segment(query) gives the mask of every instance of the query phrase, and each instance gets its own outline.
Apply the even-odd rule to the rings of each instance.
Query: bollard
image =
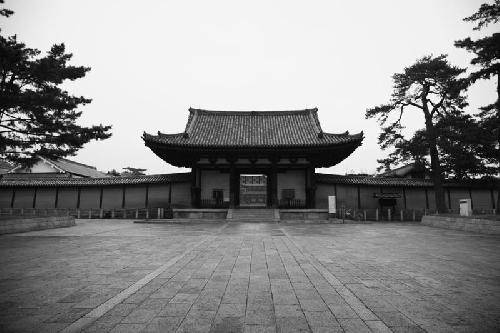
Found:
[[[363,216],[365,223],[367,219],[367,217],[366,210],[363,210]]]
[[[146,208],[146,219],[149,219],[149,210],[150,209]]]
[[[100,219],[103,219],[104,214],[103,213],[103,209],[100,209],[99,216]]]
[[[24,210],[25,209],[21,208],[20,213],[21,216],[25,215],[24,214]]]
[[[400,219],[402,223],[404,218],[403,210],[400,210]]]
[[[391,221],[391,209],[388,209],[388,221]]]
[[[413,210],[412,214],[412,218],[414,222],[416,221],[416,217],[415,210]]]
[[[112,209],[111,214],[111,218],[114,219],[115,217],[115,211],[116,210]]]
[[[138,219],[139,217],[139,209],[137,208],[135,212],[135,218]]]
[[[375,212],[375,217],[376,221],[379,221],[379,212],[378,207]]]
[[[89,209],[88,215],[88,219],[91,219],[92,217],[92,209]]]

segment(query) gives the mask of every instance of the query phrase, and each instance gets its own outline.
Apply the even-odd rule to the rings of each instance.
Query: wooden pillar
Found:
[[[450,189],[448,186],[447,190],[448,204],[448,208],[450,211],[452,206],[451,202],[451,198]]]
[[[145,207],[147,210],[149,203],[149,184],[146,184],[145,189]]]
[[[125,195],[126,197],[126,187],[124,184],[122,187],[122,203],[121,205],[122,209],[125,208],[126,199]]]
[[[99,205],[100,210],[102,208],[103,196],[103,187],[101,187],[100,190]]]
[[[56,209],[58,208],[59,192],[59,187],[56,187],[56,192],[55,197],[54,208]]]
[[[428,194],[428,190],[429,189],[425,188],[425,195],[426,205],[426,209],[429,209],[429,201]]]
[[[172,198],[172,181],[170,181],[169,184],[169,193],[168,202],[169,206],[171,206]]]
[[[37,191],[37,190],[36,186],[34,189],[34,193],[33,198],[32,207],[33,209],[36,208]]]
[[[472,195],[472,191],[470,187],[468,189],[469,197],[471,201],[471,209],[474,209],[474,201]]]
[[[237,189],[238,185],[237,182],[238,181],[235,167],[234,162],[235,161],[230,161],[231,165],[230,164],[229,183],[229,191],[230,207],[233,208],[237,205]]]
[[[491,205],[492,209],[495,209],[496,208],[495,203],[496,205],[495,200],[494,189],[492,188],[490,189]]]
[[[192,181],[191,179],[192,184],[191,189],[191,203],[193,207],[198,208],[200,207],[201,197],[200,198],[201,193],[200,182],[200,169],[196,167],[192,167],[191,177]]]
[[[360,185],[357,185],[357,208],[360,209],[361,209],[361,204],[360,189]]]
[[[270,173],[271,180],[270,184],[271,202],[271,207],[274,208],[278,208],[279,204],[278,197],[278,174],[277,165],[278,159],[276,158],[272,158],[271,161],[271,175]]]
[[[75,208],[79,209],[80,207],[81,193],[81,189],[82,188],[78,187],[77,194],[77,207]]]
[[[407,200],[405,188],[403,186],[402,191],[403,195],[404,209],[407,209]]]
[[[314,208],[315,206],[315,193],[316,189],[315,178],[315,171],[313,167],[310,167],[306,169],[306,208]]]
[[[15,188],[12,189],[12,194],[11,199],[10,208],[14,208],[15,199],[16,193]],[[492,196],[494,199],[493,189],[492,191]]]

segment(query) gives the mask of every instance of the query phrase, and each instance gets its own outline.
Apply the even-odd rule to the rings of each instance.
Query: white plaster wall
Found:
[[[223,191],[224,200],[229,200],[229,191],[230,177],[229,173],[222,173],[217,170],[201,170],[201,199],[212,199],[212,193],[213,189],[222,189]]]
[[[277,181],[278,193],[278,199],[281,200],[282,198],[282,189],[295,189],[295,198],[305,201],[306,197],[305,186],[305,170],[289,170],[284,173],[278,173]]]

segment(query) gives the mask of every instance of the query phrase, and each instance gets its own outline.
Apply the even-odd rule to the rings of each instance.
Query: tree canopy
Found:
[[[88,127],[76,124],[82,113],[80,107],[91,102],[91,99],[81,96],[74,96],[62,87],[66,80],[73,81],[84,77],[90,68],[82,66],[74,66],[69,63],[72,57],[72,53],[67,53],[63,43],[54,45],[43,56],[39,50],[27,47],[24,43],[18,41],[16,36],[4,36],[0,34],[0,156],[14,162],[28,165],[34,162],[37,154],[51,158],[63,157],[73,155],[89,141],[109,138],[111,126],[96,125]],[[0,15],[7,17],[14,13],[7,9],[0,9]]]
[[[493,103],[482,107],[479,116],[479,125],[482,130],[482,137],[483,143],[478,151],[479,155],[492,166],[498,167],[500,158],[500,51],[500,33],[494,33],[491,35],[473,41],[470,37],[455,42],[455,46],[462,48],[474,54],[471,63],[474,67],[468,78],[470,85],[481,79],[490,79],[496,76],[497,82],[497,100]],[[476,23],[474,30],[480,30],[490,24],[499,22],[500,16],[500,0],[496,0],[491,4],[482,4],[477,12],[470,16],[463,20]]]
[[[413,65],[406,67],[402,73],[393,74],[393,90],[390,101],[385,104],[368,109],[365,114],[366,118],[376,118],[383,129],[379,137],[379,143],[383,149],[395,147],[394,153],[381,162],[387,166],[391,164],[412,158],[419,162],[423,162],[425,157],[429,155],[435,190],[436,206],[440,212],[446,210],[442,185],[443,175],[438,148],[438,140],[439,136],[438,127],[439,120],[457,112],[467,105],[466,98],[464,94],[465,83],[460,77],[466,70],[455,66],[448,63],[446,54],[438,56],[426,56],[416,61]],[[417,111],[423,113],[425,121],[425,128],[417,132],[412,139],[407,140],[401,132],[405,127],[402,123],[404,112]]]

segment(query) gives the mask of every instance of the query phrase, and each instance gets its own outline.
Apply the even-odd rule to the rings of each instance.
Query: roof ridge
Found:
[[[223,115],[261,115],[265,116],[270,115],[284,115],[293,114],[308,113],[312,111],[317,111],[317,108],[311,108],[291,110],[212,110],[193,108],[189,108],[189,111],[195,113],[199,113]]]

